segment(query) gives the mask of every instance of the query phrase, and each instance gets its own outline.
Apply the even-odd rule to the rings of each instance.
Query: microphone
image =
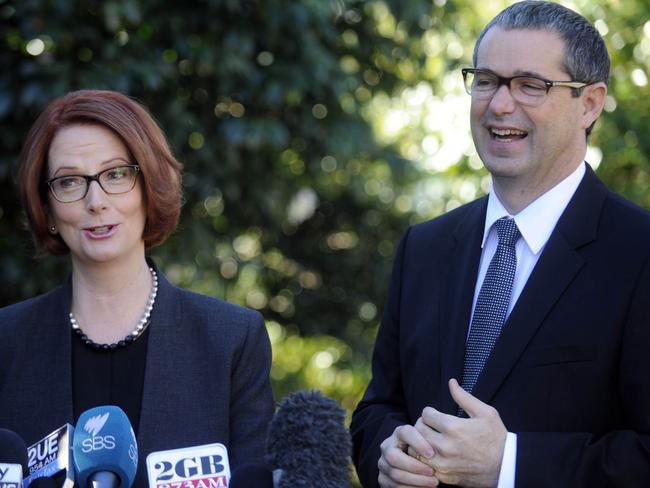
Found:
[[[44,479],[53,479],[57,481],[56,485],[65,488],[73,488],[75,479],[74,467],[72,463],[72,440],[74,429],[71,425],[66,423],[31,446],[27,450],[28,458],[27,467],[28,475],[24,481],[24,488],[40,486],[48,486]]]
[[[149,488],[170,488],[174,487],[193,488],[215,488],[228,487],[230,478],[230,466],[226,447],[220,443],[214,443],[205,445],[155,452],[150,453],[146,460]]]
[[[56,478],[48,477],[40,477],[35,479],[30,483],[29,488],[60,488],[61,485],[54,479]]]
[[[23,486],[23,475],[26,471],[27,463],[27,449],[24,440],[17,434],[10,430],[0,428],[0,488],[19,488]]]
[[[74,434],[72,446],[78,486],[82,488],[90,487],[97,488],[130,488],[134,481],[137,468],[138,456],[136,439],[131,425],[124,411],[116,406],[100,406],[85,411],[79,418]]]
[[[267,441],[267,462],[274,471],[274,476],[279,469],[281,474],[275,488],[293,488],[300,487],[341,488],[350,486],[350,470],[351,441],[349,433],[345,426],[345,411],[333,400],[325,397],[318,391],[299,391],[291,394],[282,401],[270,425]]]

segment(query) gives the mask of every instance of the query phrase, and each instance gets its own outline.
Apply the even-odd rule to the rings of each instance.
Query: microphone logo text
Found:
[[[115,448],[116,444],[114,436],[110,435],[104,436],[94,436],[89,438],[83,439],[82,443],[82,452],[86,453],[103,450],[111,450]]]
[[[227,448],[221,442],[203,445],[150,453],[147,457],[146,463],[150,488],[225,488],[229,486],[230,470]]]
[[[185,457],[178,460],[173,463],[169,461],[162,461],[155,464],[154,468],[159,472],[156,478],[157,488],[174,488],[178,487],[187,488],[211,488],[226,487],[228,484],[227,477],[223,472],[225,468],[223,462],[222,456],[218,455],[204,455],[206,456]]]
[[[83,427],[84,431],[85,431],[92,436],[81,441],[82,448],[82,452],[85,453],[104,450],[112,450],[116,447],[115,437],[111,435],[102,436],[98,435],[106,423],[110,415],[110,411],[103,414],[99,414],[92,417],[87,420]]]
[[[59,449],[59,431],[56,431],[36,444],[31,446],[28,450],[28,465],[29,473],[31,474],[56,460]]]

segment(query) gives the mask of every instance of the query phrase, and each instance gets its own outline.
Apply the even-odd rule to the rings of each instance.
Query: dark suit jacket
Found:
[[[650,249],[650,214],[608,191],[590,168],[560,219],[529,278],[476,385],[474,395],[497,409],[507,429],[518,434],[516,481],[517,487],[650,487]],[[457,413],[446,382],[452,377],[461,380],[465,347],[480,256],[487,199],[483,198],[431,221],[410,228],[397,250],[387,305],[373,352],[373,378],[354,415],[351,427],[354,445],[354,461],[364,487],[377,487],[379,445],[400,424],[414,424],[426,405],[450,414]]]
[[[139,461],[135,487],[147,487],[145,459],[150,452],[220,442],[228,448],[231,467],[246,461],[263,462],[265,436],[274,408],[269,376],[271,349],[262,318],[258,313],[208,297],[173,287],[159,271],[159,289],[151,321],[138,437]],[[0,426],[15,431],[30,445],[67,422],[73,423],[70,328],[68,317],[71,291],[69,283],[44,295],[0,309]]]

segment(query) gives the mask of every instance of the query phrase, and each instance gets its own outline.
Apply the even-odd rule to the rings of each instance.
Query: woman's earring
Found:
[[[56,226],[52,225],[49,228],[49,230],[51,234],[55,234],[57,230]]]

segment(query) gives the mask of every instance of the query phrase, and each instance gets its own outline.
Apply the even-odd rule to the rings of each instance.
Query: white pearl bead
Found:
[[[151,312],[153,308],[158,290],[158,278],[156,273],[153,268],[149,268],[152,276],[152,288],[149,295],[148,301],[142,316],[131,333],[128,335],[134,338],[139,337],[148,324]],[[79,326],[72,312],[69,312],[69,319],[72,329],[83,335],[83,332]],[[114,347],[115,343],[111,346]]]

